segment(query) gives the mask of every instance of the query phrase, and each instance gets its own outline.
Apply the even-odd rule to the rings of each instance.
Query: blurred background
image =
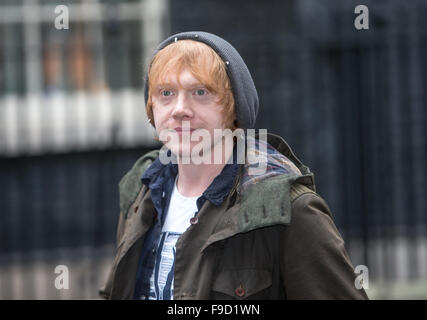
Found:
[[[114,243],[119,211],[118,182],[139,156],[158,146],[145,114],[143,80],[148,61],[158,43],[167,36],[180,31],[199,30],[215,33],[232,43],[241,54],[251,71],[260,96],[260,111],[256,126],[283,136],[298,156],[315,174],[318,193],[328,202],[354,265],[366,265],[369,270],[369,287],[366,291],[372,299],[427,299],[427,212],[426,157],[427,2],[422,0],[366,0],[362,2],[350,0],[225,1],[155,0],[114,1],[110,0],[63,1],[43,0],[0,0],[0,299],[98,299],[97,291],[105,279],[114,255]],[[56,265],[66,265],[69,270],[69,290],[59,290],[54,287]],[[369,8],[369,30],[355,29],[355,6],[363,4]],[[55,7],[65,4],[69,11],[69,29],[55,29]]]

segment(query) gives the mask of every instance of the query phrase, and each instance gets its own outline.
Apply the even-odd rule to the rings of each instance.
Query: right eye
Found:
[[[163,97],[168,97],[172,95],[172,91],[170,90],[163,90],[162,89],[161,94]]]

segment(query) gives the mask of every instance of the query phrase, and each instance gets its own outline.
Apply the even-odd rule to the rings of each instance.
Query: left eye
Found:
[[[206,94],[206,90],[202,89],[198,89],[195,91],[196,95],[201,96],[202,96]]]

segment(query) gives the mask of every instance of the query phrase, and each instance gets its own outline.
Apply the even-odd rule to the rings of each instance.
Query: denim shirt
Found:
[[[151,191],[152,202],[157,212],[157,216],[152,226],[146,234],[139,262],[136,278],[136,282],[134,294],[134,299],[141,300],[147,299],[149,295],[150,285],[150,278],[154,268],[156,258],[158,253],[156,249],[161,235],[161,231],[165,220],[174,186],[175,179],[178,172],[178,165],[171,163],[163,165],[158,157],[145,172],[141,179],[142,183],[148,186]],[[233,163],[226,164],[219,175],[215,178],[209,186],[197,200],[197,215],[206,200],[217,206],[221,205],[231,190],[234,180],[239,168],[239,164],[237,164],[237,152],[235,147],[233,153]],[[163,297],[166,299],[173,299],[173,297]]]

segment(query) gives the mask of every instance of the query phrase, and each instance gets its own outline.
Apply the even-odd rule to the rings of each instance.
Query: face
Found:
[[[214,129],[224,129],[223,118],[223,106],[218,103],[218,97],[195,78],[189,70],[185,69],[180,75],[170,74],[165,77],[161,83],[152,89],[153,111],[153,116],[157,133],[165,145],[176,155],[181,158],[189,156],[194,151],[199,150],[201,145],[203,150],[212,150],[221,139],[214,134]]]

